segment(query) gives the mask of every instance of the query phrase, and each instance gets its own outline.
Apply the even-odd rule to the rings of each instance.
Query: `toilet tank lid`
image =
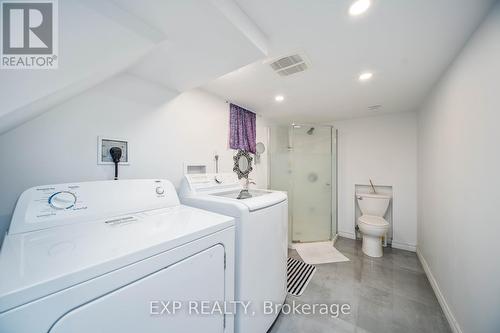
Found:
[[[383,194],[364,193],[357,193],[356,195],[360,197],[372,198],[385,199],[390,199],[391,197],[391,196]]]

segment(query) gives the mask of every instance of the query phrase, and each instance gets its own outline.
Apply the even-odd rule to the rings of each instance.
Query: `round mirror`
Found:
[[[252,158],[249,153],[243,150],[239,150],[237,154],[233,157],[234,163],[233,171],[237,173],[239,179],[244,178],[248,178],[249,173],[253,170],[252,165]]]
[[[256,152],[257,154],[261,154],[265,152],[265,147],[264,143],[260,142],[259,141],[256,145]]]

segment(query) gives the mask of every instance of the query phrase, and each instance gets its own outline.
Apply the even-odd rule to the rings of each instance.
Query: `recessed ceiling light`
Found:
[[[357,16],[362,14],[370,7],[371,3],[371,1],[369,0],[358,0],[353,3],[352,4],[349,9],[349,14],[352,16]]]
[[[359,75],[359,81],[364,82],[369,80],[373,77],[373,73],[369,72],[364,72]]]
[[[275,96],[275,101],[280,102],[282,102],[284,100],[284,96],[282,95],[279,95]]]

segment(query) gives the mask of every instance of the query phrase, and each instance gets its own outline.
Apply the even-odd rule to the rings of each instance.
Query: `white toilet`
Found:
[[[382,248],[382,236],[385,236],[389,228],[389,224],[383,217],[385,214],[389,205],[391,197],[386,195],[363,193],[358,193],[356,196],[362,215],[358,220],[358,225],[362,235],[362,251],[367,255],[373,257],[382,257],[383,253]]]

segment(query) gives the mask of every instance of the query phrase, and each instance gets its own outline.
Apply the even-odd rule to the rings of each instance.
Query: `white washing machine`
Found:
[[[182,203],[188,205],[234,217],[236,227],[235,298],[239,301],[251,302],[251,311],[245,315],[240,307],[236,313],[235,324],[235,331],[239,333],[265,333],[273,323],[278,313],[266,314],[264,310],[264,302],[283,303],[286,296],[286,275],[288,220],[287,196],[284,192],[251,189],[247,192],[242,192],[243,188],[236,175],[232,173],[225,174],[189,174],[185,176],[179,193]]]
[[[194,311],[190,314],[187,307],[189,301],[230,302],[234,299],[234,222],[233,218],[181,205],[173,185],[168,180],[121,180],[40,186],[28,189],[19,198],[9,230],[0,252],[0,332],[17,333],[75,333],[146,332],[150,333],[179,332],[234,332],[234,320],[230,314],[197,315]],[[180,309],[173,311],[174,301]],[[162,312],[166,307],[170,313]]]

